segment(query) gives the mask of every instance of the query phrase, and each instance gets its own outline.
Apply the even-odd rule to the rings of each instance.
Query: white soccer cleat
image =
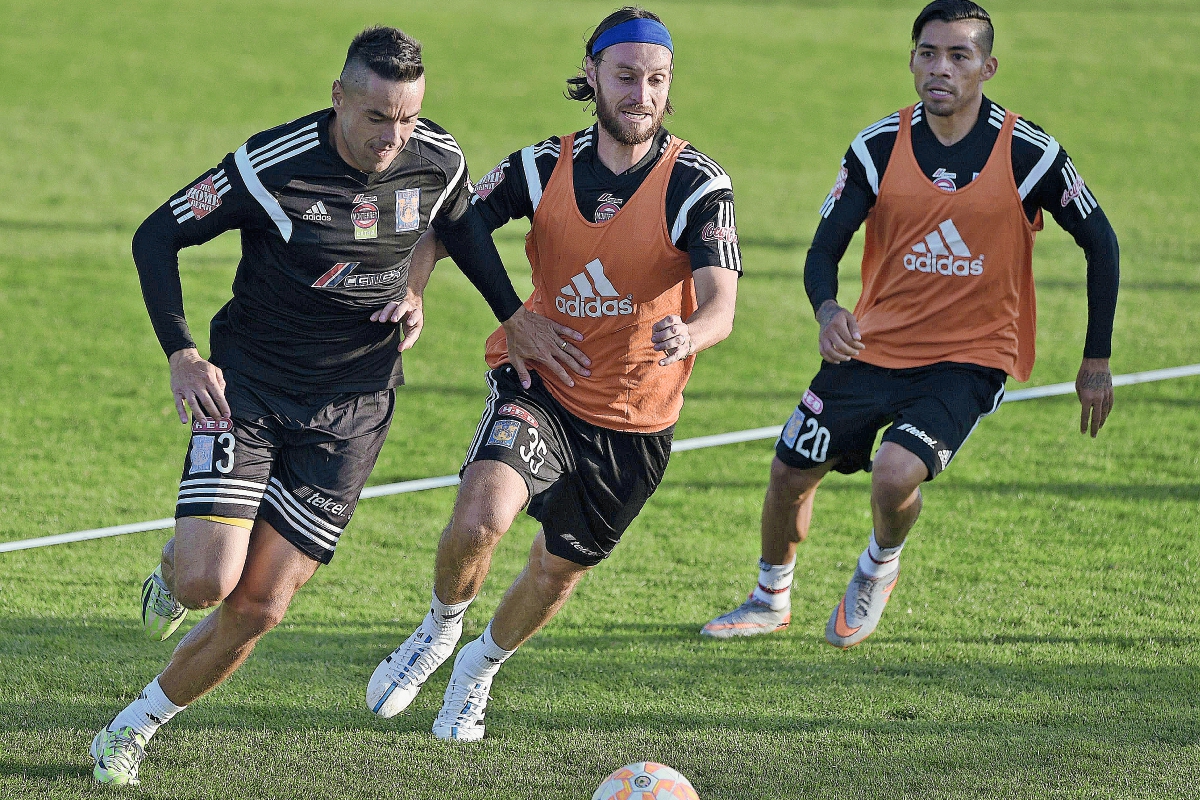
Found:
[[[441,740],[472,742],[482,740],[485,732],[484,716],[493,678],[472,678],[459,669],[459,663],[468,649],[477,643],[472,642],[462,648],[455,660],[454,670],[444,695],[443,704],[432,727],[433,734]]]
[[[411,636],[379,664],[370,678],[366,693],[367,706],[374,713],[384,718],[395,716],[411,704],[425,681],[436,669],[448,659],[461,635],[461,624],[447,629],[440,629],[426,618]]]
[[[144,631],[151,639],[163,641],[170,637],[182,622],[188,610],[174,599],[163,578],[161,563],[142,584],[142,618]]]
[[[701,635],[722,639],[760,635],[786,629],[790,623],[790,604],[781,609],[776,610],[756,599],[752,593],[742,605],[732,611],[713,619],[702,628]]]
[[[874,632],[898,579],[900,565],[897,560],[895,569],[881,576],[873,578],[867,576],[857,565],[843,597],[829,618],[826,630],[826,639],[829,644],[845,650],[858,644]]]

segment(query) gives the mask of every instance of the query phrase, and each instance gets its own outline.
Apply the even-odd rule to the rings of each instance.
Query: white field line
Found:
[[[175,521],[172,517],[156,520],[0,543],[0,553],[162,529],[173,527]],[[674,441],[672,453],[778,437],[783,426],[770,426]],[[457,474],[413,480],[364,488],[361,497],[365,499],[453,486],[460,482]],[[1114,387],[1200,375],[1200,364],[1191,365],[1113,376]],[[1007,403],[1069,394],[1074,392],[1074,383],[1060,383],[1017,390],[1006,394],[1003,402]]]

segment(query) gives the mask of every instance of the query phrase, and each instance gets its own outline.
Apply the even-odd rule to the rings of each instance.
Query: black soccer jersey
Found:
[[[258,134],[174,196],[147,220],[134,238],[134,254],[154,328],[167,355],[194,344],[184,320],[176,254],[183,247],[200,244],[236,227],[241,233],[242,255],[233,285],[233,297],[211,321],[211,362],[262,381],[298,392],[364,392],[393,387],[404,382],[398,348],[400,327],[370,322],[370,313],[406,294],[408,264],[416,241],[433,220],[455,220],[466,214],[471,194],[466,159],[451,134],[424,118],[387,170],[369,175],[351,167],[339,156],[328,132],[333,112],[327,109]]]
[[[1084,251],[1088,266],[1089,326],[1084,352],[1087,357],[1109,357],[1119,275],[1119,256],[1116,234],[1066,152],[1052,136],[1026,119],[1017,119],[1012,138],[1012,162],[1014,179],[1027,216],[1032,222],[1040,210],[1048,212],[1075,240]],[[822,204],[820,222],[805,264],[805,286],[814,309],[837,295],[837,266],[853,235],[872,211],[897,138],[900,114],[894,113],[859,132],[844,157],[834,186]],[[927,122],[921,102],[914,107],[911,130],[913,153],[921,169],[933,183],[946,191],[961,189],[977,177],[990,157],[1004,121],[1005,110],[984,96],[977,123],[963,139],[948,147],[941,144]]]
[[[741,256],[737,241],[733,193],[730,178],[716,162],[688,144],[679,155],[667,185],[666,212],[672,241],[678,249],[689,254],[692,270],[715,265],[741,273]],[[477,183],[473,202],[490,231],[521,217],[532,220],[535,203],[553,173],[561,151],[560,137],[553,137],[511,154]],[[614,174],[600,160],[595,145],[596,125],[575,134],[573,150],[573,178],[578,208],[584,218],[599,223],[612,218],[637,190],[669,144],[670,134],[664,129],[658,132],[646,157],[622,174]]]

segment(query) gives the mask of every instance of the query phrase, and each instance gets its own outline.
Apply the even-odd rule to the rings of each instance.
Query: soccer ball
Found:
[[[592,800],[698,800],[698,795],[688,779],[672,768],[653,762],[640,762],[622,767],[609,775],[593,794]]]

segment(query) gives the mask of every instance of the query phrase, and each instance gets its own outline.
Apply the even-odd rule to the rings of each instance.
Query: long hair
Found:
[[[661,18],[652,12],[638,6],[627,6],[611,13],[599,23],[586,43],[584,59],[581,63],[577,76],[567,80],[567,87],[565,95],[570,99],[586,103],[595,101],[595,91],[587,82],[585,65],[587,58],[592,58],[595,64],[601,63],[602,55],[593,53],[593,48],[598,38],[606,31],[618,25],[633,19],[648,19],[661,23]],[[665,108],[665,114],[673,114],[674,110],[669,98]]]

